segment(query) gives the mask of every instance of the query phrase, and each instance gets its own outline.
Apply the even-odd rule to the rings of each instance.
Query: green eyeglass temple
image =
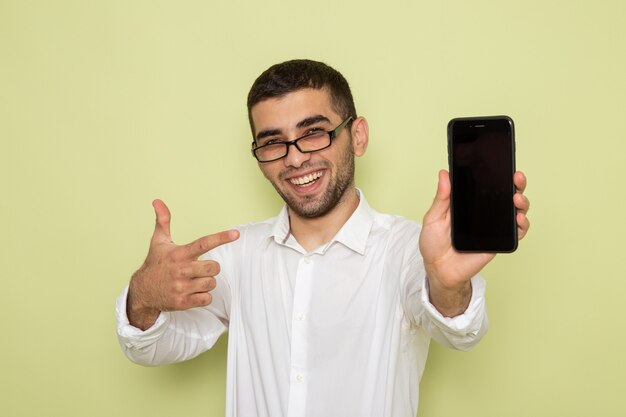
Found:
[[[341,132],[354,118],[349,117],[334,129],[330,131],[322,131],[311,133],[290,141],[268,144],[255,147],[254,148],[255,142],[252,142],[252,149],[251,149],[253,157],[262,163],[275,161],[283,158],[288,155],[289,147],[293,145],[302,153],[310,153],[319,151],[330,147],[335,137],[341,133]],[[328,143],[318,148],[312,149],[303,149],[298,142],[316,135],[320,135],[322,133],[328,135]],[[269,159],[265,159],[259,156],[260,152],[270,146],[275,147],[279,145],[284,147],[284,151],[280,156]]]

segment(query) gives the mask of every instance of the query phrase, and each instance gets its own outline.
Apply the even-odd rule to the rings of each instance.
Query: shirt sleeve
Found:
[[[439,343],[448,348],[466,351],[476,345],[485,334],[488,326],[485,302],[485,281],[478,275],[471,278],[472,294],[469,306],[462,314],[454,317],[445,317],[430,303],[428,283],[422,257],[418,249],[419,229],[416,236],[410,236],[406,244],[404,266],[402,271],[404,310],[412,324],[420,327]]]
[[[428,280],[424,277],[422,284],[420,303],[423,309],[421,317],[421,324],[436,341],[447,347],[467,351],[477,344],[487,331],[487,318],[485,304],[485,283],[481,276],[477,275],[471,278],[472,292],[470,303],[466,310],[460,315],[453,317],[445,317],[430,302],[429,297]]]
[[[214,301],[208,306],[173,312],[161,312],[156,322],[149,328],[144,331],[131,325],[128,319],[126,311],[128,287],[122,292],[116,303],[117,329],[118,340],[124,353],[131,361],[146,366],[155,366],[189,360],[211,348],[220,336],[227,330],[230,305],[230,287],[227,274],[222,267],[222,272],[216,277],[217,285],[211,292]],[[210,257],[205,255],[205,260]]]

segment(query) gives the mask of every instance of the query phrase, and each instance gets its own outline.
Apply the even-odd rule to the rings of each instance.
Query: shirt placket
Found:
[[[305,417],[306,408],[308,379],[307,358],[309,345],[308,340],[308,329],[309,323],[308,316],[310,309],[311,292],[313,283],[313,278],[314,260],[310,255],[306,255],[299,259],[295,282],[292,315],[292,324],[290,384],[288,412],[288,417]]]

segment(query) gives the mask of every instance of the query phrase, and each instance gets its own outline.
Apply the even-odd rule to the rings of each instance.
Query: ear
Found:
[[[357,117],[352,123],[351,130],[353,147],[355,156],[359,157],[363,155],[367,149],[369,137],[369,129],[367,121],[364,117]]]

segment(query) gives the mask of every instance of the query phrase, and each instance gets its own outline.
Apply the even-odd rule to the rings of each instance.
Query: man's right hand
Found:
[[[216,287],[215,277],[220,271],[220,265],[214,261],[198,261],[199,256],[219,246],[233,241],[239,238],[239,231],[231,230],[205,236],[186,245],[177,245],[171,240],[170,225],[171,214],[165,203],[158,199],[152,202],[156,215],[156,223],[147,258],[141,268],[133,274],[130,284],[127,302],[127,314],[130,324],[143,330],[153,326],[161,311],[184,310],[195,307],[206,306],[212,302],[210,291]]]

